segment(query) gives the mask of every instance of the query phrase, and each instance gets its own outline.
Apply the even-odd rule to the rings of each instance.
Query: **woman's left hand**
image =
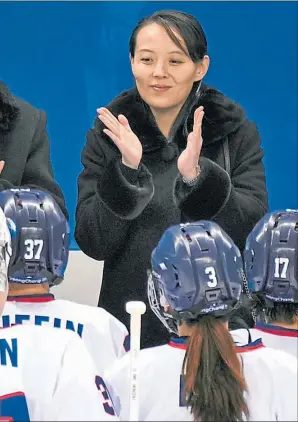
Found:
[[[187,141],[187,145],[184,151],[180,155],[177,162],[179,172],[180,172],[184,179],[189,180],[195,179],[198,174],[198,163],[201,151],[202,145],[202,122],[204,114],[203,107],[201,106],[197,108],[194,114],[194,121],[193,130],[188,136]]]
[[[0,163],[0,176],[4,168],[5,162],[6,161],[1,160]]]

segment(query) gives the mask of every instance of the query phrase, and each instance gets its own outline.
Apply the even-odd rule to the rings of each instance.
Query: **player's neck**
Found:
[[[184,322],[178,327],[178,333],[179,337],[190,337],[194,329],[193,326],[186,325],[188,324]],[[228,331],[228,322],[226,321],[221,323],[225,326],[225,327]]]
[[[22,285],[24,284],[11,283],[9,286],[8,296],[15,296],[36,295],[45,294],[49,293],[49,286],[46,284],[31,285],[29,284]]]

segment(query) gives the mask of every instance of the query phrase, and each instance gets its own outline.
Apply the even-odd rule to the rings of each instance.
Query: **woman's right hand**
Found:
[[[122,163],[127,166],[131,168],[137,169],[141,161],[142,155],[142,145],[137,136],[133,132],[130,127],[129,123],[127,119],[124,115],[120,114],[117,119],[108,109],[102,107],[102,108],[97,109],[98,114],[98,118],[103,122],[106,127],[103,131],[115,143],[122,155]]]

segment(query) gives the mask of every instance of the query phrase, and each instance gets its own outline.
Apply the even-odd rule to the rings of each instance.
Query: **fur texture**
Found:
[[[243,123],[246,117],[244,109],[239,105],[215,89],[206,85],[202,84],[200,97],[198,103],[191,111],[187,120],[188,132],[192,130],[194,112],[196,107],[204,106],[205,115],[203,120],[202,135],[205,147],[217,141],[221,140],[231,133],[237,130]],[[166,140],[158,128],[152,113],[147,104],[141,99],[136,88],[122,93],[107,106],[116,116],[121,113],[125,115],[128,119],[132,129],[137,135],[142,143],[144,152],[151,152],[165,145]],[[185,137],[182,132],[182,127],[177,133],[178,143],[181,148],[185,148]],[[102,133],[102,123],[97,119],[95,119],[95,131]]]
[[[4,83],[0,81],[0,132],[6,133],[11,131],[15,124],[20,111],[14,98]]]
[[[147,279],[146,271],[150,266],[151,253],[163,233],[170,225],[203,219],[212,219],[220,224],[242,250],[247,234],[267,209],[267,197],[260,139],[255,125],[246,119],[244,110],[237,104],[213,88],[202,85],[199,101],[189,115],[187,126],[188,131],[192,130],[193,113],[196,106],[203,105],[205,109],[203,124],[203,146],[200,159],[201,175],[196,185],[191,188],[181,181],[177,166],[177,156],[186,147],[185,122],[176,130],[171,143],[174,154],[163,154],[169,142],[159,130],[148,105],[143,102],[135,88],[122,93],[107,106],[114,115],[124,114],[128,119],[132,129],[141,141],[143,148],[142,162],[139,170],[128,169],[121,165],[121,154],[112,141],[103,133],[104,125],[99,119],[95,119],[94,128],[88,132],[86,144],[82,152],[82,162],[84,169],[79,177],[75,236],[79,246],[86,254],[97,260],[105,260],[102,286],[99,304],[129,326],[129,320],[125,310],[125,301],[133,299],[147,301],[146,287]],[[148,310],[142,319],[142,346],[147,347],[167,342],[167,334],[154,314]],[[230,175],[225,169],[223,144],[227,136],[230,161]]]

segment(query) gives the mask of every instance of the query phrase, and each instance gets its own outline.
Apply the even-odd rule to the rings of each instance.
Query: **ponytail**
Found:
[[[192,326],[193,331],[189,339],[188,346],[183,364],[184,384],[187,406],[189,406],[193,415],[195,421],[243,421],[243,413],[248,419],[249,411],[244,396],[247,386],[242,371],[241,363],[236,353],[236,347],[228,330],[224,325],[223,321],[216,319],[212,316],[204,316]]]

